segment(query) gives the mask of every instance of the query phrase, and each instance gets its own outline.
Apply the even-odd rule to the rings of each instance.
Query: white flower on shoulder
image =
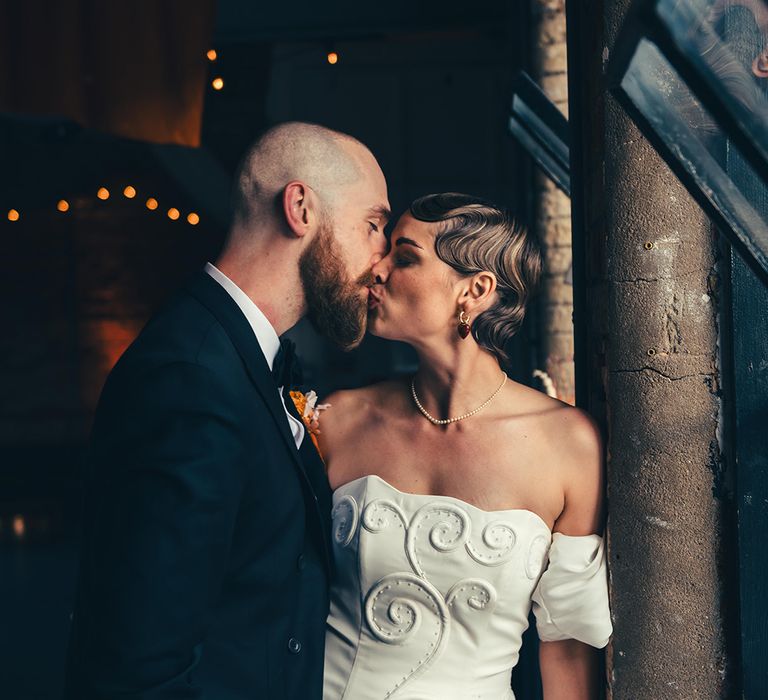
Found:
[[[319,426],[319,421],[321,412],[330,407],[330,404],[318,404],[318,395],[313,389],[305,394],[298,391],[291,391],[290,395],[307,429],[312,435],[316,435],[320,433]]]
[[[306,402],[303,413],[303,418],[309,421],[310,429],[319,434],[319,420],[321,412],[330,407],[330,404],[318,404],[318,396],[314,390],[310,390],[305,396]]]

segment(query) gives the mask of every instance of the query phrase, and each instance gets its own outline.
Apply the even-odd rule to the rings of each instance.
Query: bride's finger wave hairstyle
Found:
[[[413,217],[421,221],[440,224],[434,245],[437,257],[462,275],[469,276],[485,271],[492,272],[497,279],[497,297],[494,304],[475,318],[471,325],[476,342],[496,356],[503,364],[510,360],[505,347],[519,329],[524,319],[527,304],[538,284],[542,266],[542,255],[537,241],[513,216],[509,210],[498,207],[480,198],[460,193],[442,193],[429,195],[417,199],[411,204],[410,211]]]

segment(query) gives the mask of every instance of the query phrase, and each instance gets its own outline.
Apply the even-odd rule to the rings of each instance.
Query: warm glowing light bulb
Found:
[[[135,197],[136,195],[136,189],[130,185],[126,187],[125,188],[123,192],[123,193],[125,197],[131,199]]]
[[[69,210],[70,206],[68,202],[66,200],[62,199],[57,203],[57,207],[58,211],[62,212],[66,212]]]
[[[100,187],[97,193],[97,197],[101,200],[106,200],[110,197],[110,193],[109,192],[105,187]]]
[[[194,212],[192,212],[188,214],[187,219],[188,223],[192,225],[196,225],[199,223],[200,219],[199,215]]]
[[[221,90],[224,86],[224,82],[222,78],[221,77],[217,77],[213,79],[212,83],[212,87],[216,90]]]
[[[208,50],[206,55],[207,55],[208,60],[212,62],[216,61],[217,57],[217,53],[215,49],[212,49]]]
[[[150,210],[155,210],[159,207],[158,201],[154,198],[149,198],[146,202],[146,207]]]
[[[12,525],[14,533],[18,538],[22,538],[24,536],[26,529],[24,518],[19,515],[14,516]]]
[[[179,219],[180,215],[180,214],[179,210],[173,207],[168,210],[167,214],[170,219],[175,220]]]
[[[335,52],[329,52],[327,55],[327,60],[329,64],[333,65],[337,64],[339,60],[339,55]]]
[[[20,219],[20,215],[18,211],[14,209],[12,209],[8,212],[7,216],[8,220],[14,222],[19,220]]]

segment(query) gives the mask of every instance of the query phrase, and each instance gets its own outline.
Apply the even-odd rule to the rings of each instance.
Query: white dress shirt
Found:
[[[280,341],[276,332],[264,314],[245,292],[238,287],[231,279],[209,262],[205,265],[205,270],[215,281],[219,283],[232,298],[241,310],[251,326],[269,367],[271,371],[280,346]],[[288,420],[290,428],[298,450],[302,442],[305,432],[305,426],[287,411],[283,402],[282,392],[283,386],[278,389],[280,400]]]

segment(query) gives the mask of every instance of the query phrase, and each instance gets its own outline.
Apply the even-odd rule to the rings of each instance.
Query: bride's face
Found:
[[[368,329],[375,336],[407,342],[417,345],[433,340],[447,342],[455,334],[461,278],[456,271],[439,259],[435,253],[434,242],[438,224],[419,221],[406,212],[401,217],[392,233],[390,251],[372,270],[377,280],[370,293],[369,302]]]

